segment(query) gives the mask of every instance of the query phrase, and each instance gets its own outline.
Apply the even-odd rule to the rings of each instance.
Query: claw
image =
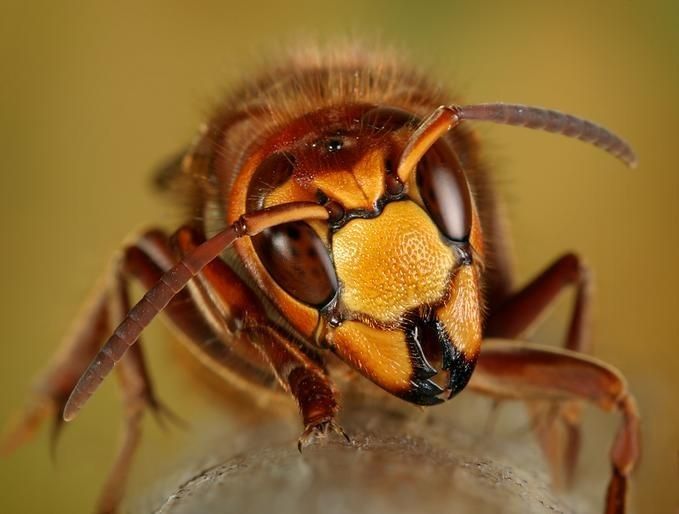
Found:
[[[298,440],[298,450],[301,454],[303,449],[317,441],[326,438],[331,431],[341,436],[351,445],[351,439],[341,427],[332,419],[330,419],[307,425],[304,431]]]

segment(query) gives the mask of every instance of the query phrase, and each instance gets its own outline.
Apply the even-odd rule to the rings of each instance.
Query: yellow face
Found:
[[[335,234],[332,240],[332,251],[340,287],[339,309],[343,312],[344,322],[329,333],[330,344],[342,358],[384,388],[417,403],[436,403],[442,390],[438,387],[455,389],[450,380],[437,386],[427,381],[432,370],[421,370],[419,378],[416,368],[436,365],[444,366],[443,348],[431,347],[432,341],[423,342],[422,338],[436,336],[436,344],[451,344],[450,350],[461,364],[449,364],[456,372],[470,370],[480,344],[480,314],[477,277],[472,267],[460,265],[454,251],[442,240],[440,233],[425,211],[410,199],[388,204],[377,218],[352,220]],[[433,327],[429,331],[417,326],[421,322]],[[467,377],[455,377],[466,382]]]
[[[401,148],[411,132],[406,127],[375,140],[346,131],[296,148],[285,147],[255,159],[248,194],[253,209],[303,200],[324,202],[335,215],[327,222],[293,223],[273,229],[241,244],[238,251],[255,256],[259,265],[251,268],[253,275],[292,325],[311,340],[331,348],[344,361],[384,389],[408,401],[424,405],[435,404],[463,389],[470,377],[481,341],[481,303],[478,264],[473,259],[482,253],[481,235],[473,202],[457,160],[445,149],[437,148],[422,159],[410,181],[395,188],[393,176],[394,148]]]
[[[335,233],[332,240],[332,251],[337,275],[342,286],[341,297],[343,308],[369,323],[394,327],[412,310],[424,305],[431,305],[441,301],[448,288],[455,263],[455,255],[442,241],[438,231],[425,212],[411,200],[404,200],[386,205],[381,214],[373,219],[354,219]]]

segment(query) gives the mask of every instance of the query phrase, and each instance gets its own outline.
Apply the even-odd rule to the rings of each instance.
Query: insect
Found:
[[[468,125],[475,120],[546,130],[590,142],[633,166],[637,160],[629,145],[607,130],[583,119],[541,108],[503,104],[458,105],[426,76],[387,56],[351,50],[294,56],[229,95],[180,160],[162,170],[157,183],[180,193],[190,221],[171,235],[157,229],[146,231],[120,253],[110,272],[110,280],[96,292],[77,328],[38,382],[36,399],[6,443],[12,447],[21,442],[49,415],[70,422],[114,367],[120,372],[126,420],[124,441],[100,498],[98,511],[111,512],[118,506],[139,434],[139,421],[146,408],[163,413],[147,372],[138,336],[161,310],[199,360],[233,384],[249,391],[275,388],[295,398],[304,425],[299,449],[329,432],[344,433],[335,420],[339,406],[332,376],[336,365],[348,366],[380,388],[410,403],[427,406],[439,404],[468,388],[498,399],[545,400],[559,406],[549,417],[542,447],[569,480],[572,476],[578,452],[580,401],[620,413],[621,423],[610,453],[612,471],[605,501],[605,512],[623,514],[628,479],[638,456],[639,422],[635,403],[618,371],[588,355],[589,277],[577,254],[563,254],[526,286],[514,288],[507,246],[508,236],[490,173],[483,163],[478,140]],[[563,350],[520,341],[563,288],[577,289]],[[132,307],[127,286],[136,279],[149,291]],[[556,443],[556,431],[566,429],[566,443]]]

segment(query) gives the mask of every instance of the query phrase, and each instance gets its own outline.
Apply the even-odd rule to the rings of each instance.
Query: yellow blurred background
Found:
[[[0,264],[3,270],[0,423],[21,406],[34,374],[45,364],[90,288],[122,240],[133,230],[159,222],[170,229],[182,221],[180,213],[153,196],[149,170],[189,141],[206,111],[234,79],[255,67],[258,58],[299,38],[367,37],[396,45],[427,66],[468,102],[505,101],[548,106],[597,120],[630,140],[640,155],[640,167],[632,172],[607,155],[581,143],[530,131],[485,125],[477,127],[508,204],[515,243],[518,277],[523,282],[563,251],[573,249],[585,256],[596,275],[595,354],[623,370],[639,400],[644,430],[643,460],[634,480],[633,503],[636,513],[675,512],[679,507],[679,346],[677,342],[679,235],[679,180],[675,150],[679,110],[679,9],[674,2],[519,3],[439,1],[245,2],[22,2],[4,0],[0,17],[0,53],[3,71],[0,83],[0,188],[3,249]],[[50,462],[47,429],[32,443],[0,462],[0,512],[88,512],[112,457],[121,415],[112,380],[63,435],[56,464]],[[164,342],[168,334],[155,324],[147,336],[151,365],[161,396],[186,418],[210,417],[211,402],[191,389]],[[187,436],[175,431],[164,435],[149,418],[136,475],[147,481],[173,458]],[[598,437],[586,444],[582,466],[606,467],[607,439]],[[539,335],[547,342],[557,341],[564,322],[567,299]],[[615,422],[590,410],[588,425],[602,423],[613,431]]]

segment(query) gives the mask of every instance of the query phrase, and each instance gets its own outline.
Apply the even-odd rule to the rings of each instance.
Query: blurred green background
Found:
[[[233,80],[255,67],[260,57],[308,35],[326,40],[345,35],[394,44],[428,66],[469,102],[502,101],[543,105],[586,116],[612,128],[632,142],[640,156],[640,167],[632,172],[603,153],[577,142],[524,130],[484,125],[477,127],[508,204],[515,242],[518,276],[522,282],[566,249],[583,253],[596,275],[595,354],[623,370],[638,398],[644,423],[643,459],[632,489],[636,512],[675,512],[679,505],[679,349],[677,344],[679,180],[675,150],[679,112],[679,9],[674,2],[520,3],[472,2],[246,2],[20,2],[4,0],[0,9],[0,53],[3,71],[0,86],[0,188],[3,247],[0,266],[3,270],[0,423],[21,406],[34,374],[45,364],[90,288],[121,241],[133,230],[160,222],[171,229],[182,221],[180,213],[153,196],[148,174],[155,165],[187,143],[209,107]],[[87,512],[113,455],[120,415],[113,379],[65,433],[54,465],[49,461],[47,429],[32,443],[0,462],[0,512]],[[156,323],[147,336],[152,370],[161,394],[179,413],[194,420],[215,416],[210,398],[192,389],[164,343],[167,333]],[[135,478],[138,490],[168,467],[190,434],[174,431],[164,435],[149,418]],[[588,423],[598,434],[587,440],[581,467],[595,466],[605,474],[607,445],[616,422],[589,409]],[[566,298],[538,336],[549,343],[559,341],[568,302]]]

